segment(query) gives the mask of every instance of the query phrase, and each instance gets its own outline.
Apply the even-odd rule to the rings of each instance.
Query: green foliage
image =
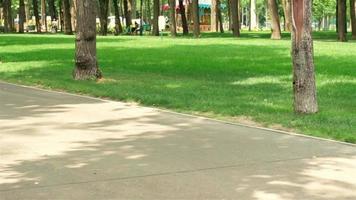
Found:
[[[334,0],[313,0],[313,16],[316,20],[320,21],[325,16],[335,15],[336,3],[336,1]]]
[[[356,46],[354,42],[342,43],[336,42],[336,32],[315,33],[315,57],[318,97],[320,112],[314,115],[297,115],[293,113],[292,98],[292,73],[290,53],[290,40],[287,33],[283,35],[284,41],[271,41],[269,32],[253,33],[243,32],[241,39],[231,38],[231,33],[221,34],[203,33],[202,38],[195,40],[188,37],[168,38],[121,36],[98,37],[98,52],[99,64],[104,75],[104,79],[98,82],[90,81],[74,81],[71,76],[73,68],[74,42],[73,36],[43,35],[0,35],[0,79],[29,85],[33,85],[125,101],[135,101],[144,105],[161,107],[181,112],[192,113],[233,121],[239,118],[247,118],[258,122],[265,126],[286,128],[311,135],[351,142],[356,142],[356,90],[355,64]]]

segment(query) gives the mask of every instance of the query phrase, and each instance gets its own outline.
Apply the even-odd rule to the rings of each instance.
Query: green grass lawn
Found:
[[[292,71],[290,55],[290,42],[288,34],[284,34],[284,39],[280,41],[269,40],[269,33],[243,33],[240,39],[231,38],[229,34],[205,34],[199,39],[181,37],[174,39],[167,37],[111,36],[98,38],[98,53],[99,63],[105,78],[99,82],[89,81],[73,81],[71,75],[74,65],[74,36],[52,35],[0,35],[0,79],[6,81],[68,91],[119,100],[138,102],[143,105],[165,108],[181,112],[197,114],[227,120],[243,122],[254,121],[264,126],[291,130],[306,134],[356,143],[356,42],[340,43],[335,41],[336,34],[332,32],[315,34],[315,57],[318,97],[320,112],[314,115],[297,115],[293,113],[292,98]]]

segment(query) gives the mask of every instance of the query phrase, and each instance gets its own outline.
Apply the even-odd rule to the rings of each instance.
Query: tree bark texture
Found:
[[[19,33],[24,33],[24,24],[26,20],[25,5],[25,4],[24,0],[19,0],[19,12],[18,10],[19,14]]]
[[[223,22],[223,20],[221,10],[221,4],[220,0],[217,0],[216,8],[218,23],[219,23],[220,33],[224,33]]]
[[[46,33],[47,31],[47,27],[46,12],[46,0],[41,0],[41,27],[43,27],[45,31]]]
[[[278,11],[278,7],[276,1],[277,0],[268,0],[268,7],[271,19],[271,25],[272,30],[271,39],[275,39],[277,40],[281,39],[281,32],[279,16]]]
[[[7,32],[11,32],[13,31],[13,27],[12,10],[12,1],[10,0],[3,0],[3,7],[4,23],[4,31]]]
[[[313,42],[311,33],[312,33],[312,0],[292,0],[292,20],[293,24],[292,33],[292,50],[291,52],[292,56],[293,68],[293,80],[294,102],[294,109],[296,113],[316,113],[318,109],[316,93],[315,74],[313,55]]]
[[[217,17],[218,19],[217,14],[217,0],[212,0],[211,3],[211,17],[210,22],[211,20],[210,26],[211,32],[218,32],[218,24]]]
[[[124,0],[123,2],[124,6],[124,11],[125,19],[126,27],[129,28],[130,28],[131,24],[132,24],[131,13],[131,5],[130,7],[129,2],[128,0]]]
[[[99,0],[100,20],[100,33],[102,36],[106,36],[108,31],[108,14],[109,4],[109,0]]]
[[[181,17],[183,31],[183,35],[188,35],[189,32],[188,27],[187,19],[186,14],[186,9],[184,5],[183,4],[183,0],[179,0],[179,9]]]
[[[356,13],[355,15],[356,9],[356,1],[354,0],[350,0],[350,15],[351,21],[352,35],[352,39],[356,39]]]
[[[96,0],[77,0],[77,25],[76,42],[75,49],[76,49],[75,56],[75,68],[73,72],[73,78],[76,80],[93,80],[98,79],[102,77],[98,64],[96,54]]]
[[[346,0],[338,0],[338,25],[337,29],[338,35],[338,40],[342,42],[346,42],[347,41],[346,32]]]
[[[39,13],[38,4],[38,0],[33,0],[33,8],[36,24],[36,28],[38,33],[41,33],[41,27]]]
[[[199,10],[199,4],[198,0],[192,0],[192,4],[193,12],[192,11],[193,17],[193,23],[194,31],[193,29],[194,36],[195,38],[199,38],[200,36],[200,27]]]
[[[115,16],[115,35],[118,35],[122,33],[123,31],[121,22],[120,17],[120,11],[119,7],[118,0],[113,0],[113,4]]]
[[[63,2],[63,9],[64,31],[65,34],[69,35],[73,34],[71,20],[70,3],[70,1],[68,0],[62,0]]]
[[[238,0],[231,0],[230,3],[231,14],[232,28],[233,36],[238,37],[240,37],[239,15],[238,10]]]
[[[285,30],[289,32],[291,32],[292,28],[291,15],[291,0],[282,0],[284,13],[285,19]]]
[[[176,1],[174,0],[169,0],[170,14],[170,32],[172,37],[176,37],[177,33],[176,32],[176,14],[175,10],[176,6]]]
[[[153,0],[153,24],[152,35],[157,36],[159,36],[159,26],[158,21],[160,9],[160,1],[158,0]]]

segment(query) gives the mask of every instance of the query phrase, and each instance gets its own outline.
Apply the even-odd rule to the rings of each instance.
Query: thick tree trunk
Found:
[[[102,36],[106,36],[108,31],[108,14],[109,4],[109,0],[99,0],[100,19],[100,33]]]
[[[132,24],[131,15],[131,6],[129,4],[128,0],[125,0],[123,1],[124,5],[124,12],[125,18],[126,28],[130,28],[131,24]]]
[[[19,0],[19,12],[18,10],[19,14],[19,33],[24,33],[24,24],[26,20],[25,5],[24,0]]]
[[[49,15],[51,16],[51,21],[53,21],[57,20],[57,16],[55,4],[55,0],[49,0],[48,4],[49,8],[48,7],[49,11]]]
[[[13,27],[12,9],[12,1],[10,0],[3,0],[3,6],[4,22],[4,31],[7,32],[12,32],[14,28]]]
[[[217,14],[217,1],[219,0],[212,0],[211,3],[211,8],[210,25],[210,31],[213,32],[218,32],[218,24],[217,17],[218,19]]]
[[[63,2],[63,9],[64,25],[64,34],[70,35],[73,34],[71,20],[70,5],[70,1],[68,0],[62,0]]]
[[[249,31],[258,29],[257,19],[256,6],[256,0],[250,0],[250,16]]]
[[[73,72],[73,78],[77,80],[87,80],[98,79],[102,77],[102,75],[99,69],[96,54],[96,0],[77,0],[77,26],[76,41],[75,64],[75,68]]]
[[[185,6],[183,4],[183,0],[179,0],[179,9],[181,17],[183,31],[183,35],[188,35],[188,33],[189,33],[187,20]]]
[[[131,9],[131,17],[132,19],[136,19],[137,15],[136,17],[136,0],[129,0],[130,5]]]
[[[170,14],[170,32],[172,37],[176,37],[177,33],[176,32],[176,11],[175,13],[176,1],[174,0],[169,0]]]
[[[338,34],[338,40],[342,42],[346,42],[347,41],[346,34],[346,0],[338,0],[338,30],[337,28]]]
[[[312,0],[292,0],[292,18],[293,22],[292,37],[292,51],[293,73],[294,106],[295,113],[316,113],[318,110],[316,91],[315,77],[313,55],[313,42],[311,33],[312,33]]]
[[[277,0],[268,0],[268,6],[270,14],[271,20],[272,30],[271,39],[281,39],[281,32],[279,16],[278,11],[278,7],[276,1]]]
[[[291,0],[282,0],[284,12],[285,20],[285,30],[289,32],[291,32],[292,28],[291,13]]]
[[[352,39],[356,39],[356,13],[355,15],[356,9],[356,1],[354,0],[350,0],[350,16],[351,20],[352,34]]]
[[[199,4],[198,0],[192,0],[192,7],[193,13],[192,11],[193,17],[193,23],[194,31],[193,29],[194,36],[195,38],[199,38],[200,36],[200,27],[199,10]]]
[[[224,33],[223,22],[221,10],[220,5],[221,7],[221,3],[220,0],[217,0],[216,8],[217,12],[217,17],[219,25],[220,33]]]
[[[41,27],[43,27],[45,31],[46,33],[47,31],[47,27],[46,12],[46,0],[41,0]]]
[[[152,35],[157,36],[159,36],[159,26],[158,21],[160,9],[160,1],[158,0],[154,0],[153,3],[153,24]]]
[[[231,5],[230,3],[231,11],[232,27],[233,36],[238,37],[240,37],[240,30],[239,21],[238,4],[238,0],[231,0]]]
[[[41,33],[41,27],[39,15],[38,4],[38,0],[33,0],[33,7],[34,13],[36,24],[36,28],[38,33]]]
[[[113,4],[115,16],[115,35],[118,35],[122,33],[123,31],[121,22],[120,17],[120,11],[119,7],[118,0],[113,0]]]

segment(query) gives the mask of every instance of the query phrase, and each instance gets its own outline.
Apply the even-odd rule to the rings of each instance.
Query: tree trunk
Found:
[[[153,25],[152,34],[155,36],[159,36],[159,26],[158,21],[160,9],[160,1],[158,0],[154,0],[153,3]]]
[[[294,106],[295,113],[316,113],[318,110],[316,91],[315,77],[313,55],[313,42],[311,33],[312,33],[312,0],[292,0],[292,18],[293,22],[292,37],[292,51],[293,73]]]
[[[49,14],[51,17],[51,21],[53,21],[57,20],[57,14],[55,4],[55,0],[49,0],[48,4],[49,6]]]
[[[99,0],[100,20],[100,33],[102,36],[106,36],[108,31],[108,14],[109,4],[109,0]]]
[[[250,0],[250,16],[249,31],[258,29],[257,19],[256,8],[256,0]]]
[[[63,2],[63,9],[64,25],[64,34],[70,35],[73,34],[71,20],[70,5],[70,1],[68,0],[62,0]]]
[[[189,31],[188,29],[188,25],[186,15],[185,6],[183,4],[183,0],[179,0],[179,9],[181,17],[183,31],[183,35],[188,35]]]
[[[24,0],[19,0],[19,12],[18,10],[19,14],[19,33],[24,33],[24,24],[26,20],[25,7],[25,5]]]
[[[46,12],[46,2],[45,0],[41,0],[41,27],[43,27],[45,31],[46,33],[47,31],[47,27]]]
[[[129,0],[130,5],[131,9],[131,17],[132,19],[136,19],[137,15],[136,17],[136,0]]]
[[[38,0],[33,0],[33,7],[34,13],[36,24],[36,28],[38,33],[41,33],[41,28],[39,15],[38,4]]]
[[[132,24],[131,13],[131,7],[129,5],[128,0],[124,0],[124,12],[125,18],[126,28],[130,28],[131,24]]]
[[[113,0],[113,4],[115,16],[115,35],[118,35],[122,33],[123,31],[120,18],[120,11],[119,7],[118,0]]]
[[[239,21],[238,4],[238,0],[231,0],[230,9],[231,7],[231,14],[232,24],[232,28],[233,36],[238,37],[240,37],[240,32]]]
[[[271,39],[281,39],[281,32],[279,16],[278,11],[278,7],[276,1],[277,0],[268,0],[268,6],[270,14],[271,20],[272,30]]]
[[[212,32],[218,32],[217,12],[217,1],[219,0],[212,0],[211,3],[211,9],[210,30]]]
[[[227,0],[226,3],[227,1],[227,8],[228,22],[229,22],[228,26],[228,30],[231,31],[232,29],[232,23],[231,8],[231,0]]]
[[[338,34],[338,40],[342,42],[346,42],[347,41],[346,34],[346,0],[338,0],[338,30],[337,28]]]
[[[220,0],[217,0],[216,8],[217,12],[217,17],[219,25],[220,31],[220,33],[224,33],[223,22],[221,10],[220,6],[221,6]]]
[[[176,1],[174,0],[169,0],[170,14],[170,29],[171,35],[172,37],[176,37],[177,33],[176,32],[176,11],[175,13]]]
[[[291,13],[291,0],[284,0],[282,1],[283,5],[285,20],[285,30],[289,32],[291,32],[292,28]]]
[[[77,0],[77,31],[76,36],[75,68],[73,72],[73,78],[76,80],[87,80],[98,79],[102,77],[98,64],[96,54],[96,0]]]
[[[63,4],[62,0],[58,0],[58,4],[59,16],[59,24],[58,22],[60,29],[60,31],[63,32],[64,22],[64,18],[63,14],[64,16],[63,9]]]
[[[351,20],[352,34],[352,39],[356,39],[356,14],[355,16],[356,8],[356,1],[354,0],[350,0],[350,16]]]
[[[31,5],[31,0],[25,0],[25,22],[29,22],[27,21],[31,19],[30,9]]]
[[[12,1],[10,0],[3,0],[3,4],[4,26],[4,31],[7,32],[11,32],[13,31],[13,27],[12,10]]]
[[[199,38],[200,36],[200,27],[199,10],[199,4],[198,0],[192,0],[192,7],[193,13],[192,11],[193,17],[193,23],[194,31],[193,29],[194,36],[195,38]]]
[[[71,19],[72,31],[76,31],[76,1],[74,0],[72,1],[71,2]]]

